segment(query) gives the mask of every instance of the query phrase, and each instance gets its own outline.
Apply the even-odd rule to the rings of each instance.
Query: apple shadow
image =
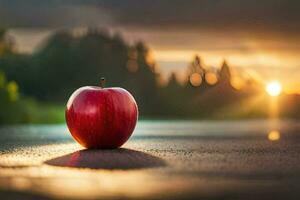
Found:
[[[49,165],[63,167],[83,168],[98,169],[121,170],[139,169],[148,168],[162,167],[166,165],[165,161],[155,156],[142,152],[130,149],[120,148],[121,149],[107,150],[103,150],[89,149],[81,150],[59,157],[45,161],[44,163]]]

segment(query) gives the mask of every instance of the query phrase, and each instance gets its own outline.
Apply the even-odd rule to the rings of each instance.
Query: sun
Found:
[[[267,93],[271,96],[279,96],[281,94],[282,90],[282,86],[280,82],[278,81],[272,81],[268,83],[267,82],[265,89]]]

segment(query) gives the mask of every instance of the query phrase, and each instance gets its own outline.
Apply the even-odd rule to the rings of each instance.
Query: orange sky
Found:
[[[250,76],[262,81],[279,80],[286,92],[300,92],[300,42],[300,1],[266,0],[258,1],[220,0],[216,1],[206,0],[186,0],[184,4],[179,0],[168,1],[160,0],[150,0],[82,1],[37,1],[31,0],[19,2],[8,0],[2,0],[0,4],[0,25],[4,25],[16,39],[17,46],[22,51],[32,52],[54,30],[64,28],[93,27],[99,27],[121,33],[127,42],[131,43],[142,39],[149,46],[164,78],[167,78],[170,72],[174,71],[181,76],[185,71],[188,64],[195,54],[199,54],[206,66],[219,67],[224,58],[241,76]]]

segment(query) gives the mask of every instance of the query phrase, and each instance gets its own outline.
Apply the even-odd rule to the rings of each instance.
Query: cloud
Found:
[[[300,1],[268,0],[254,1],[250,0],[246,1],[234,0],[204,0],[200,1],[194,0],[183,1],[179,0],[166,1],[162,0],[153,0],[149,1],[145,0],[130,0],[128,1],[121,1],[117,4],[112,1],[106,1],[106,3],[100,4],[103,8],[111,10],[119,23],[125,25],[138,27],[138,26],[163,29],[172,28],[205,29],[216,30],[222,31],[224,29],[228,30],[244,28],[248,30],[253,28],[258,29],[267,29],[293,31],[295,30],[300,31],[299,23],[300,15],[299,11],[300,7]]]
[[[110,1],[104,0],[93,0],[89,1],[79,0],[43,0],[45,1],[35,0],[20,1],[14,0],[0,0],[1,22],[9,26],[58,26],[65,25],[69,26],[86,24],[91,25],[106,23],[105,24],[126,26],[147,29],[159,29],[168,30],[169,28],[178,29],[188,29],[193,30],[197,29],[216,30],[234,30],[239,29],[254,30],[270,30],[291,32],[300,31],[299,21],[300,19],[300,2],[296,0],[268,0],[254,1],[250,0],[246,1],[234,0],[188,0],[184,1],[178,0],[114,0]]]
[[[27,49],[31,49],[34,43],[38,46],[37,38],[43,38],[53,30],[61,28],[84,27],[89,26],[104,27],[114,30],[120,30],[128,41],[144,40],[156,52],[157,62],[164,67],[160,69],[167,71],[179,70],[183,73],[186,65],[195,53],[199,53],[208,65],[218,66],[224,58],[235,65],[254,69],[265,77],[276,77],[298,83],[300,46],[300,0],[262,0],[258,1],[248,0],[126,0],[28,0],[0,0],[0,26],[4,26],[10,29],[19,29],[12,33],[23,36],[18,38],[22,40]],[[46,29],[34,34],[29,31],[26,35],[21,29]]]
[[[70,1],[53,1],[47,0],[43,1],[31,0],[26,1],[8,0],[0,0],[0,25],[5,27],[12,28],[49,28],[53,29],[83,26],[108,26],[114,23],[112,21],[112,16],[105,10],[103,8],[87,4],[82,4],[78,1],[73,3]]]
[[[275,49],[288,49],[292,51],[299,51],[300,46],[300,23],[300,1],[294,0],[265,0],[255,1],[249,0],[245,1],[235,0],[188,0],[184,1],[180,0],[113,0],[109,1],[105,0],[92,0],[88,1],[82,0],[28,0],[24,1],[12,0],[0,0],[0,25],[10,28],[44,28],[53,29],[69,27],[90,26],[107,27],[113,29],[118,29],[135,36],[131,38],[140,38],[150,42],[155,48],[165,49],[168,48],[177,48],[199,50],[222,50],[233,49],[241,51],[250,51],[254,48]]]

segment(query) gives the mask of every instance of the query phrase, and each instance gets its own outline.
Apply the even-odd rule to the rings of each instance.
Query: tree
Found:
[[[6,30],[0,28],[0,57],[2,57],[12,53],[13,51],[13,42],[12,38],[8,36]]]
[[[194,87],[199,87],[203,82],[205,74],[205,69],[203,68],[201,60],[199,56],[197,54],[193,60],[188,67],[187,72],[188,85]]]
[[[157,79],[159,75],[153,70],[155,69],[153,65],[149,63],[147,59],[149,55],[149,50],[142,42],[138,42],[134,47],[134,51],[136,52],[136,56],[135,61],[137,65],[138,70],[133,73],[129,71],[129,75],[126,81],[129,83],[125,85],[127,85],[129,90],[133,93],[136,98],[137,102],[138,102],[141,113],[144,113],[149,115],[153,115],[159,112],[156,108],[160,106],[159,96],[158,92]]]
[[[227,60],[224,60],[221,67],[219,74],[219,83],[222,84],[230,85],[231,78],[231,74],[230,69],[226,61]]]

